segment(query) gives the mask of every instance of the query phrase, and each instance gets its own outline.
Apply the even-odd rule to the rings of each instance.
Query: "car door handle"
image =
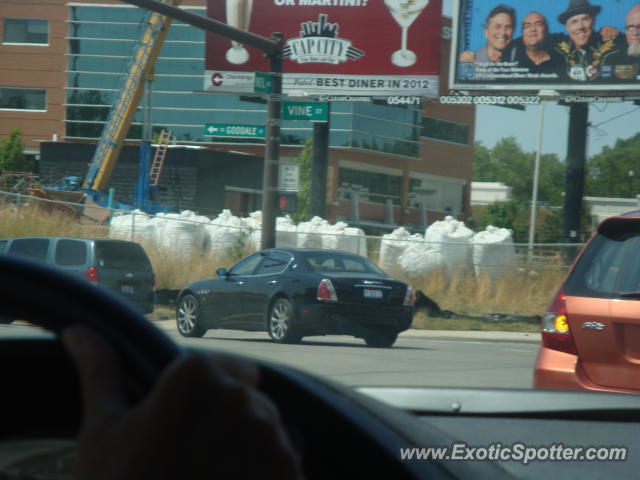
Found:
[[[270,280],[272,281],[268,281],[267,284],[269,285],[273,285],[277,284],[277,280]]]

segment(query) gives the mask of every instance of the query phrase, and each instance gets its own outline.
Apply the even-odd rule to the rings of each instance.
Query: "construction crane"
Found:
[[[125,79],[114,100],[90,165],[80,186],[78,177],[68,177],[56,186],[48,189],[52,194],[51,190],[83,192],[85,204],[93,203],[102,206],[112,203],[105,192],[116,164],[125,139],[138,107],[144,88],[144,82],[153,80],[153,70],[172,21],[170,17],[155,12],[150,14],[144,24],[142,33],[135,48]],[[146,183],[152,178],[156,183],[160,172],[154,172],[155,177],[150,177],[151,173],[148,166],[145,173]],[[164,3],[174,6],[181,4],[183,0],[160,0]],[[145,181],[142,177],[138,179],[139,183]],[[126,205],[119,204],[120,209]],[[168,144],[168,138],[163,138]]]

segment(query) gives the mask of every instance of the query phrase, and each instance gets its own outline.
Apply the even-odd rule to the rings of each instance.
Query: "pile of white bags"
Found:
[[[412,234],[403,227],[395,229],[392,233],[383,236],[381,241],[379,257],[378,263],[381,268],[385,270],[389,270],[397,266],[399,257],[410,247],[423,242],[423,236],[419,234]]]
[[[156,226],[151,218],[147,214],[140,210],[135,210],[130,213],[120,214],[114,216],[110,222],[109,231],[109,237],[112,238],[126,240],[132,240],[143,243],[154,243],[157,237],[156,230]]]
[[[234,216],[229,209],[225,209],[219,215],[204,226],[205,232],[208,238],[209,252],[211,256],[219,256],[227,254],[231,248],[237,244],[246,227],[244,219]]]
[[[478,275],[487,274],[494,278],[502,273],[514,263],[516,254],[511,231],[507,229],[495,227],[490,225],[485,230],[474,235],[473,240],[473,263],[475,274]]]
[[[173,254],[186,257],[205,251],[209,245],[209,240],[205,228],[209,221],[207,217],[196,215],[194,212],[186,210],[178,214],[158,214],[151,222],[156,226],[156,246],[162,250],[169,251]]]
[[[301,222],[297,227],[297,247],[302,248],[323,248],[323,237],[322,233],[326,233],[327,227],[330,224],[325,220],[315,215],[309,222]]]
[[[435,222],[426,229],[425,234],[424,241],[432,247],[431,249],[440,252],[440,258],[438,261],[443,269],[449,272],[469,268],[471,263],[471,241],[474,235],[473,231],[465,226],[463,222],[457,220],[448,215],[444,220]]]
[[[297,247],[297,227],[288,215],[284,217],[278,217],[276,220],[276,246],[284,248],[293,248]]]

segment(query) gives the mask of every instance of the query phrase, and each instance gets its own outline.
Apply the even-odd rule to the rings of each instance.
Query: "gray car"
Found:
[[[72,275],[80,277],[105,288],[125,298],[146,314],[153,312],[155,300],[155,277],[150,260],[140,244],[122,240],[60,237],[42,237],[0,238],[0,253],[25,257],[44,263],[67,272]]]

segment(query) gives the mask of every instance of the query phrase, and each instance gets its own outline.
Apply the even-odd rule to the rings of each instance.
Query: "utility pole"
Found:
[[[567,163],[565,185],[564,214],[564,238],[567,243],[577,243],[579,239],[580,225],[586,165],[586,150],[588,119],[588,103],[583,103],[569,103],[570,112],[568,138]]]

